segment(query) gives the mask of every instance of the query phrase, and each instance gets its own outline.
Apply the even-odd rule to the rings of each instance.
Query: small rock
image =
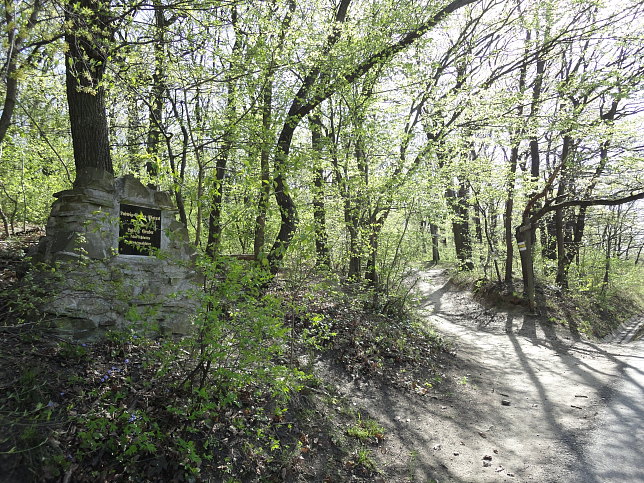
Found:
[[[483,463],[483,467],[489,467],[491,466],[491,462],[487,461],[484,461]]]
[[[507,473],[507,476],[509,477],[513,477],[516,476],[512,473]]]
[[[459,456],[460,453],[458,452],[454,452],[453,455],[455,456]]]
[[[494,470],[498,473],[501,472],[505,470],[503,466],[500,466]]]
[[[494,449],[493,452],[494,454],[498,454],[499,453],[498,449]]]
[[[505,406],[510,406],[510,404],[511,404],[509,400],[505,399],[504,398],[501,402],[502,405]]]
[[[441,449],[441,445],[439,444],[438,444],[434,446],[433,449],[435,451],[437,451]]]
[[[491,461],[492,460],[492,456],[490,455],[485,455],[483,458],[483,460],[487,461]]]

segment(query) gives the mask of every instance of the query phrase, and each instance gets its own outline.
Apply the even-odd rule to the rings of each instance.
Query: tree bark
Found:
[[[468,197],[469,191],[466,183],[462,180],[459,184],[458,194],[449,188],[446,193],[454,214],[454,218],[452,222],[452,230],[454,239],[454,243],[459,266],[459,270],[470,271],[474,269],[474,265],[472,259],[472,249],[470,229]]]
[[[222,228],[221,219],[224,190],[225,186],[224,182],[228,160],[231,155],[235,136],[236,109],[237,99],[236,84],[233,71],[242,46],[242,39],[238,28],[238,16],[237,7],[233,6],[231,10],[231,20],[236,37],[232,48],[231,59],[228,66],[228,75],[226,79],[226,95],[225,124],[222,145],[216,160],[215,176],[212,188],[211,206],[210,208],[206,252],[211,258],[219,254],[221,242]]]
[[[432,243],[432,260],[433,264],[438,264],[440,260],[439,243],[439,239],[438,226],[430,222],[430,231]]]
[[[328,245],[328,237],[326,226],[325,194],[324,185],[324,171],[321,165],[321,161],[323,153],[322,122],[317,114],[310,116],[312,154],[314,159],[313,164],[313,208],[316,255],[316,266],[329,268],[331,263]]]
[[[393,43],[386,46],[369,56],[363,61],[349,68],[335,81],[329,82],[328,75],[321,73],[321,65],[315,66],[305,78],[292,103],[276,147],[274,159],[274,183],[276,200],[280,210],[281,223],[279,232],[268,257],[272,274],[276,274],[285,255],[298,224],[297,209],[290,195],[286,177],[287,160],[294,131],[305,116],[343,87],[351,84],[376,67],[384,64],[396,55],[413,44],[453,12],[474,2],[476,0],[454,0],[413,29],[409,31]],[[340,25],[345,21],[350,0],[341,0],[335,15],[335,27],[321,50],[323,58],[340,39]]]
[[[18,54],[22,46],[23,41],[27,38],[27,33],[35,27],[42,5],[41,0],[35,0],[33,7],[25,28],[23,31],[18,31],[14,26],[16,20],[11,8],[5,4],[5,29],[7,33],[6,76],[6,81],[5,96],[2,113],[0,117],[0,144],[2,143],[11,124],[18,94]]]
[[[106,0],[81,0],[66,3],[65,13],[66,21],[72,26],[65,32],[65,38],[68,48],[66,54],[66,88],[74,156],[78,182],[78,174],[85,169],[95,169],[104,171],[110,174],[114,173],[110,151],[108,124],[105,103],[105,93],[102,78],[105,71],[109,48],[112,37],[112,20],[110,16],[110,2]]]
[[[254,250],[254,255],[257,260],[265,243],[265,234],[267,213],[270,196],[271,186],[269,161],[270,153],[271,138],[270,134],[272,114],[272,106],[273,84],[271,79],[268,79],[262,91],[262,134],[260,156],[260,179],[259,198],[257,208],[257,215],[255,223]]]
[[[152,84],[150,93],[149,110],[149,123],[146,150],[150,158],[146,163],[145,167],[148,174],[153,178],[159,175],[160,167],[160,143],[162,134],[163,112],[163,104],[165,89],[165,62],[166,58],[165,51],[165,33],[166,29],[172,22],[168,21],[165,16],[165,8],[160,0],[153,0],[154,16],[155,20],[154,33],[155,40],[154,45],[154,68],[152,76]]]
[[[565,224],[566,222],[564,218],[565,215],[563,207],[555,210],[554,218],[557,252],[557,267],[556,282],[558,286],[565,289],[568,288],[568,281],[567,274],[569,265],[566,260],[567,230]],[[563,139],[561,162],[562,167],[561,178],[557,192],[557,199],[563,199],[569,186],[569,165],[571,156],[573,140],[567,133]]]

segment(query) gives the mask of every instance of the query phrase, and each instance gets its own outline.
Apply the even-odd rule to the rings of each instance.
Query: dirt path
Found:
[[[387,428],[387,442],[376,456],[386,470],[381,481],[510,481],[567,482],[644,481],[639,467],[642,458],[642,388],[641,345],[598,344],[585,341],[574,328],[565,332],[518,309],[502,311],[487,310],[468,295],[451,287],[444,272],[436,270],[424,273],[419,285],[422,305],[429,323],[455,343],[458,356],[457,369],[446,373],[454,392],[422,397],[360,381],[347,381],[342,389],[356,404]],[[610,438],[611,427],[623,415],[623,430],[636,426],[620,439]],[[629,384],[624,389],[616,383],[622,378]]]

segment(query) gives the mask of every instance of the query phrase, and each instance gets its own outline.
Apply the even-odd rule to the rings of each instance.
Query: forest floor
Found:
[[[596,482],[644,481],[644,431],[640,422],[644,419],[642,379],[644,346],[641,341],[630,344],[591,342],[575,331],[526,312],[522,307],[485,307],[470,294],[451,284],[446,271],[437,269],[421,273],[418,287],[425,321],[454,343],[455,357],[446,369],[441,390],[428,397],[408,393],[368,380],[338,378],[336,383],[353,404],[385,427],[386,441],[375,454],[382,470],[381,481],[482,481]],[[642,323],[641,317],[629,325],[631,330]],[[317,369],[328,376],[328,369],[322,366]],[[616,423],[616,419],[625,423],[622,429]]]
[[[599,482],[644,481],[643,429],[644,341],[630,342],[634,334],[641,334],[644,318],[635,318],[622,326],[611,342],[594,342],[584,337],[575,323],[559,324],[551,317],[530,315],[523,305],[504,303],[498,296],[475,297],[471,291],[453,283],[445,269],[432,269],[413,274],[417,278],[414,304],[420,309],[419,322],[427,339],[385,318],[368,314],[348,297],[337,305],[320,295],[310,309],[325,315],[336,335],[322,351],[298,346],[292,354],[302,369],[312,372],[316,380],[294,396],[286,420],[275,424],[289,431],[276,430],[284,447],[295,448],[281,459],[254,460],[268,467],[260,481],[484,482],[488,481]],[[16,371],[42,359],[35,372],[51,379],[49,386],[34,380],[33,402],[43,401],[59,408],[55,395],[67,390],[63,383],[70,374],[98,374],[102,366],[112,364],[106,344],[89,344],[79,360],[62,356],[70,348],[54,339],[34,340],[5,330],[2,334],[0,384],[8,391],[19,377]],[[15,284],[23,252],[0,240],[0,287]],[[90,481],[91,468],[77,464],[60,474],[43,472],[32,481]],[[46,447],[75,444],[76,422],[45,440]],[[241,433],[223,428],[231,450],[244,466],[243,451],[234,452],[246,444]],[[0,471],[0,481],[30,481],[15,467],[12,478]],[[41,233],[33,229],[19,243],[22,248],[34,243]],[[0,422],[17,428],[22,424],[0,410]],[[75,421],[82,419],[85,401],[79,397]],[[293,319],[294,333],[302,335],[304,320]],[[229,481],[255,481],[247,476]],[[239,408],[240,416],[249,409]],[[29,469],[33,474],[39,462]]]

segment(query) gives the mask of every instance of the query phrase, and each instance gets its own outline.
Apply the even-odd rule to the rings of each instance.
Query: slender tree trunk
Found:
[[[557,261],[557,267],[556,282],[559,287],[566,289],[568,288],[568,279],[567,275],[569,264],[566,258],[566,239],[565,214],[563,209],[556,209],[554,217],[554,222],[556,231]],[[561,179],[557,192],[557,198],[562,200],[565,195],[569,184],[568,164],[572,149],[572,139],[569,135],[565,135],[563,141],[561,159],[562,166]]]
[[[312,115],[310,118],[312,150],[314,159],[313,168],[314,173],[313,206],[314,223],[316,254],[316,265],[319,267],[330,267],[330,257],[328,245],[328,237],[326,227],[326,220],[324,180],[324,171],[321,165],[321,161],[323,153],[322,128],[322,123],[318,115]]]
[[[260,157],[260,180],[259,199],[257,209],[257,215],[255,225],[254,248],[254,257],[258,258],[265,242],[265,238],[266,220],[271,188],[269,159],[270,155],[271,137],[272,102],[273,88],[272,80],[268,78],[262,92],[262,133]]]
[[[378,288],[379,284],[379,278],[376,265],[378,253],[379,237],[382,227],[381,220],[376,220],[374,219],[371,224],[371,227],[368,239],[368,248],[369,254],[365,269],[365,278],[371,287]]]
[[[38,20],[38,16],[42,7],[42,0],[35,0],[33,6],[30,16],[23,31],[19,31],[16,26],[16,21],[13,10],[15,8],[6,4],[4,9],[5,17],[5,25],[4,29],[7,34],[7,50],[5,62],[6,68],[6,82],[4,103],[2,107],[2,115],[0,115],[0,143],[1,145],[11,124],[18,94],[18,54],[23,42],[27,37],[27,32],[33,29]]]
[[[481,211],[479,205],[475,203],[474,209],[475,211],[473,219],[475,227],[475,233],[476,239],[481,245],[483,242],[483,231],[481,217]]]
[[[9,227],[9,223],[5,213],[4,212],[1,206],[0,207],[0,218],[2,219],[3,227],[5,232],[5,236],[8,237],[10,236]]]
[[[432,244],[432,260],[433,264],[438,264],[440,260],[439,243],[439,239],[438,226],[430,222],[430,229]]]
[[[165,17],[165,9],[160,0],[153,0],[155,23],[154,35],[155,39],[154,46],[154,68],[152,76],[152,84],[150,93],[149,110],[149,123],[146,150],[151,159],[148,160],[145,165],[147,173],[154,178],[160,173],[160,154],[161,128],[163,121],[163,105],[165,89],[165,63],[166,59],[165,50],[165,33],[166,29],[169,24]]]
[[[359,238],[358,222],[357,218],[350,213],[347,215],[345,212],[345,219],[347,223],[347,227],[349,232],[350,241],[349,248],[349,264],[348,279],[353,280],[359,280],[361,277],[361,262]]]
[[[505,203],[504,222],[505,235],[506,255],[504,278],[505,284],[512,284],[513,275],[514,245],[513,222],[514,196],[516,177],[516,173],[519,155],[519,146],[515,145],[511,149],[509,164],[510,168],[507,185],[508,193]]]
[[[556,229],[554,216],[549,215],[543,218],[541,225],[541,234],[542,256],[546,259],[553,261],[557,259],[556,248]]]
[[[237,29],[238,21],[237,7],[233,6],[231,10],[231,20],[236,36],[231,55],[232,57],[229,63],[229,74],[226,80],[226,119],[222,145],[216,160],[215,178],[213,184],[208,228],[208,238],[206,248],[206,252],[211,258],[219,254],[221,242],[222,228],[221,221],[227,163],[232,152],[236,128],[235,124],[237,111],[236,106],[236,83],[233,72],[242,45],[240,34]]]
[[[181,222],[187,227],[188,222],[182,190],[182,188],[185,178],[185,171],[187,164],[188,144],[190,135],[177,108],[176,102],[171,99],[171,102],[174,115],[178,122],[182,133],[182,147],[179,166],[176,165],[176,157],[174,153],[170,137],[165,137],[168,156],[172,173],[173,182],[173,190],[178,211]]]
[[[601,290],[602,294],[605,293],[609,283],[610,277],[611,259],[612,247],[613,235],[612,228],[608,225],[606,232],[606,256],[605,260],[604,273],[602,282],[602,286]]]
[[[209,227],[206,249],[206,253],[211,257],[215,257],[219,252],[221,241],[222,227],[221,223],[222,207],[224,188],[224,180],[226,171],[226,167],[230,153],[230,146],[225,140],[225,145],[217,158],[216,164],[215,177],[213,184],[213,191],[211,199],[212,205],[210,209],[208,229]]]

